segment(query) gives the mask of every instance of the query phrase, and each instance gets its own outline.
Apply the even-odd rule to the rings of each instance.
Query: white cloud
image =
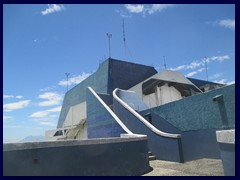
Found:
[[[3,95],[3,98],[14,98],[14,96],[12,95]]]
[[[188,65],[181,65],[176,68],[170,68],[170,70],[177,71],[182,70],[195,69],[196,68],[204,65],[204,62],[202,61],[194,61],[192,62]]]
[[[57,106],[59,107],[53,108],[48,110],[48,112],[60,112],[61,110],[61,106]]]
[[[235,30],[235,19],[221,19],[223,20],[209,21],[205,23],[208,24],[209,24],[213,26],[218,26],[226,28],[233,30]]]
[[[217,61],[222,62],[226,60],[229,60],[230,59],[229,55],[226,55],[222,56],[212,56],[210,59],[210,61]]]
[[[38,97],[42,99],[46,99],[48,100],[39,103],[38,105],[41,106],[49,106],[61,104],[60,103],[62,99],[62,96],[59,94],[55,92],[47,92],[43,94],[40,94]]]
[[[5,112],[9,112],[14,110],[21,109],[28,106],[31,101],[32,100],[25,100],[17,102],[13,103],[5,104],[3,106]]]
[[[53,122],[41,122],[38,124],[42,125],[55,126],[57,126],[57,124]]]
[[[59,112],[61,111],[61,106],[54,108],[43,111],[39,111],[34,113],[29,116],[29,117],[34,118],[42,118],[46,117],[52,113]]]
[[[230,59],[229,55],[226,55],[222,56],[214,56],[206,58],[206,59],[204,58],[200,61],[194,61],[189,64],[185,65],[181,65],[176,68],[170,68],[170,70],[175,71],[183,70],[194,69],[198,67],[201,67],[205,65],[205,60],[208,64],[209,63],[213,61],[224,62],[222,61],[228,60]]]
[[[24,96],[19,96],[21,95],[15,97],[18,99],[22,99],[23,97]]]
[[[224,74],[222,73],[217,73],[209,77],[209,79],[216,79],[222,76]]]
[[[152,13],[163,11],[161,10],[171,7],[175,6],[172,4],[153,4],[151,7],[146,10],[148,13],[149,14],[154,14]]]
[[[205,68],[200,68],[202,69],[199,69],[196,71],[191,72],[186,75],[186,77],[191,77],[205,70]]]
[[[66,8],[62,5],[54,4],[48,4],[48,8],[43,11],[41,11],[42,15],[45,15],[56,12],[59,12],[65,9]]]
[[[14,118],[11,116],[4,116],[3,114],[3,121],[6,122],[12,120]]]
[[[235,84],[235,81],[230,81],[232,82],[228,82],[227,85]]]
[[[218,81],[213,81],[216,83],[222,84],[226,84],[227,79],[222,79]]]
[[[31,126],[15,125],[4,125],[3,127],[4,129],[7,128],[13,129],[12,128],[14,129],[17,128],[29,129],[33,130],[31,129],[41,129],[42,131],[42,128],[41,127]]]
[[[128,12],[133,13],[139,13],[146,14],[146,13],[150,15],[156,13],[156,12],[160,12],[164,9],[175,6],[176,5],[170,4],[157,4],[147,5],[143,5],[135,4],[137,5],[130,4],[126,4],[125,7],[126,8]]]
[[[121,17],[126,18],[130,18],[133,16],[131,15],[127,12],[123,10],[115,9],[115,12],[119,14]]]
[[[47,87],[39,90],[42,91],[48,91],[53,89],[57,86],[51,86]]]
[[[144,5],[136,5],[126,4],[125,7],[129,12],[134,13],[142,13],[144,9]]]
[[[235,30],[235,20],[233,19],[224,19],[219,21],[216,23],[220,26],[225,27],[230,29]]]
[[[18,96],[8,95],[7,95],[3,95],[3,98],[13,98],[22,99],[24,97],[19,95]]]
[[[83,73],[77,76],[75,76],[73,77],[68,80],[68,84],[69,86],[73,84],[78,84],[84,80],[91,75],[91,73],[87,73],[83,72]],[[63,80],[59,82],[58,85],[67,87],[67,80]]]

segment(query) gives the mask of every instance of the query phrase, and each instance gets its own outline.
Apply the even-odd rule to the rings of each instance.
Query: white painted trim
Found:
[[[91,87],[88,87],[88,88],[91,92],[98,100],[111,115],[116,121],[124,130],[126,133],[133,135],[134,133],[131,132],[122,122],[115,114],[104,102]]]
[[[166,133],[161,131],[156,128],[145,119],[139,114],[134,110],[126,103],[117,96],[116,93],[118,91],[134,92],[132,91],[122,90],[117,88],[113,91],[113,95],[114,99],[115,99],[130,112],[145,125],[152,131],[158,135],[161,136],[169,138],[181,138],[181,134],[174,134]]]

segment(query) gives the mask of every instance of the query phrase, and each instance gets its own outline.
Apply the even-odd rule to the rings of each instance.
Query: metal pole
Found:
[[[112,36],[112,34],[108,33],[107,34],[109,42],[109,58],[111,58],[111,50],[110,39]]]
[[[69,77],[70,73],[65,73],[65,74],[67,78],[67,92],[68,90],[68,75]]]
[[[206,79],[208,82],[208,72],[207,61],[207,57],[205,57],[205,65],[206,75]]]

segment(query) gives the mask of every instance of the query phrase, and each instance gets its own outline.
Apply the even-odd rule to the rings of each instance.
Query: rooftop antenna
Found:
[[[204,60],[205,64],[206,75],[206,79],[208,82],[208,72],[207,61],[207,57],[205,56]]]
[[[111,58],[111,53],[110,44],[110,40],[112,36],[112,34],[110,33],[106,33],[107,37],[108,35],[109,45],[109,58]]]
[[[68,78],[70,74],[71,73],[65,73],[65,74],[67,78],[67,92],[68,90]]]
[[[123,38],[124,46],[125,58],[126,56],[126,43],[125,32],[124,19],[123,20],[123,25],[122,23],[123,27]]]
[[[163,56],[164,66],[164,67],[166,71],[166,67],[165,56]]]

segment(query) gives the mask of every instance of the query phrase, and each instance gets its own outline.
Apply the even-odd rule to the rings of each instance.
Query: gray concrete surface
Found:
[[[233,130],[226,130],[216,131],[217,139],[218,144],[219,146],[221,157],[223,163],[224,175],[227,176],[235,176],[235,129],[231,129]]]
[[[200,160],[188,161],[190,162],[181,163],[166,161],[158,160],[150,161],[150,165],[153,169],[153,170],[143,175],[144,176],[224,176],[223,168],[221,160],[211,159],[198,159]]]
[[[145,173],[149,170],[148,152],[147,143],[147,137],[142,136],[140,137],[107,138],[103,139],[73,140],[59,141],[34,142],[22,143],[15,143],[3,144],[3,175],[6,176],[134,176]]]

